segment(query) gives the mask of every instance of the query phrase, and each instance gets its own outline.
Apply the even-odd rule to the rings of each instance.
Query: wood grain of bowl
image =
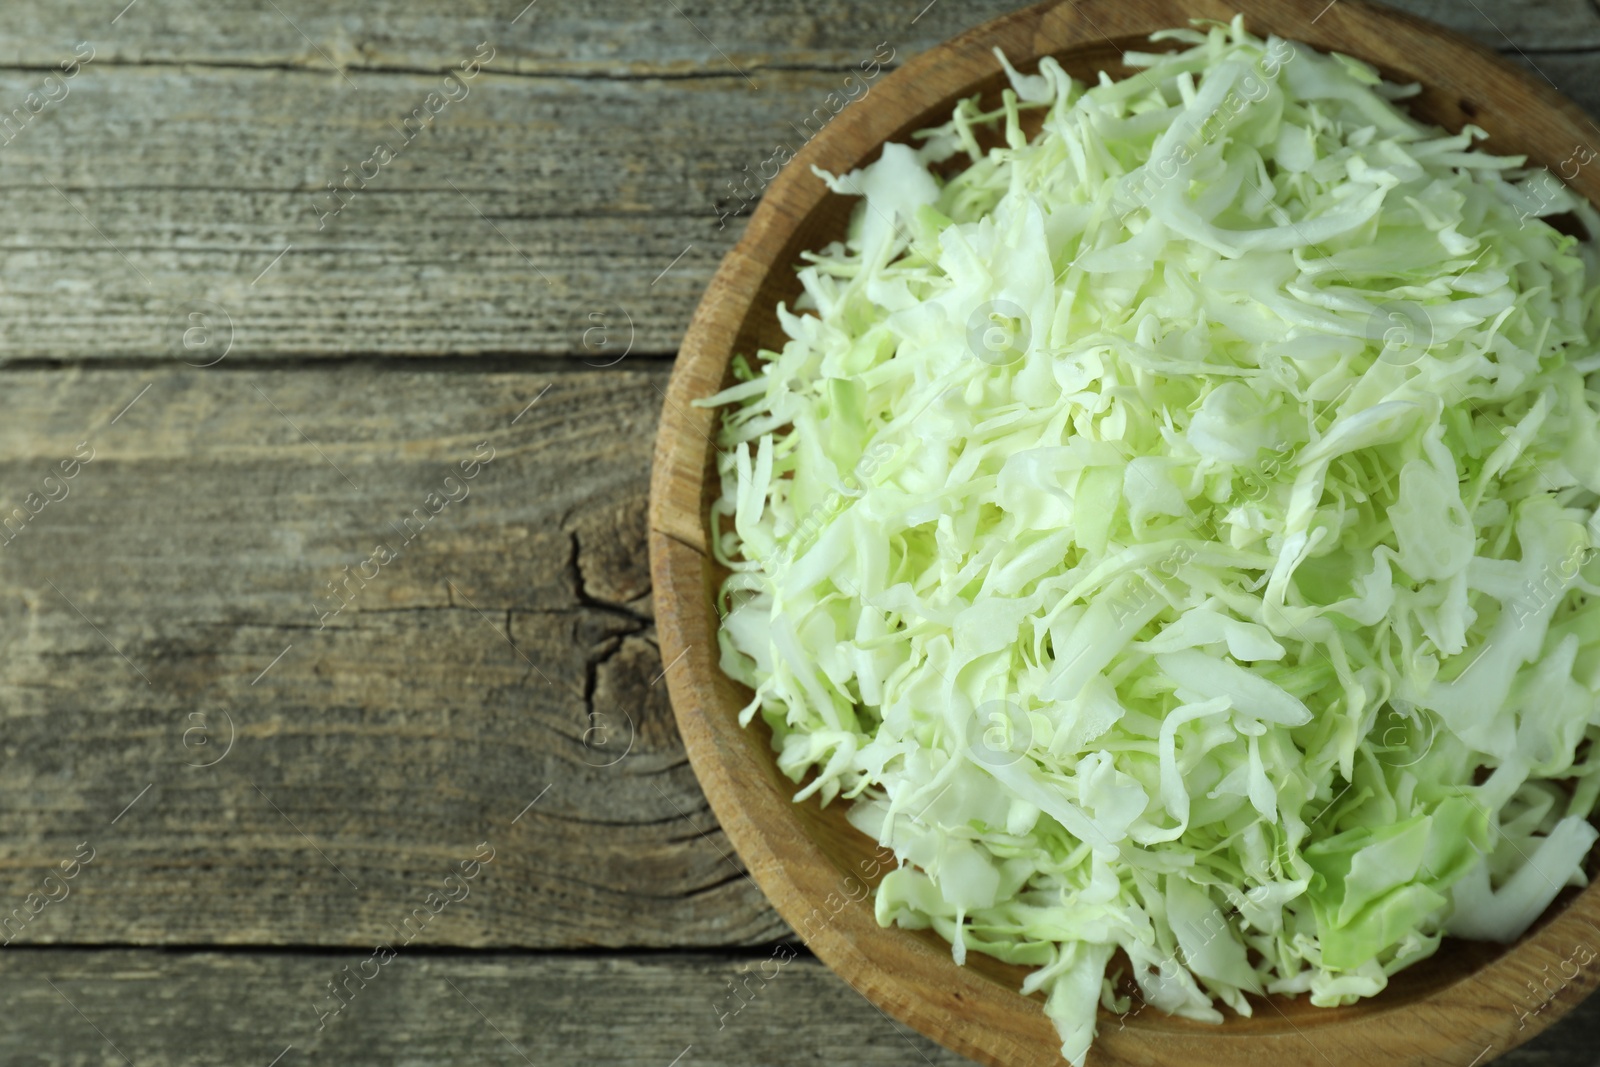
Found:
[[[689,757],[719,822],[767,897],[819,958],[881,1009],[949,1047],[988,1065],[1055,1067],[1059,1041],[1038,1000],[1017,993],[1024,971],[975,954],[959,968],[941,938],[876,925],[867,889],[881,872],[876,844],[846,823],[843,804],[792,803],[795,786],[778,772],[764,725],[741,729],[735,717],[750,693],[718,670],[714,594],[724,576],[708,552],[707,513],[717,491],[713,442],[720,413],[690,405],[728,383],[731,356],[783,344],[774,309],[800,292],[794,269],[800,253],[841,237],[855,198],[831,194],[809,166],[842,173],[875,159],[882,144],[944,120],[960,98],[979,92],[997,100],[1005,81],[991,50],[998,45],[1024,71],[1051,54],[1081,80],[1102,69],[1121,77],[1123,51],[1148,48],[1147,35],[1198,18],[1226,19],[1241,12],[1253,33],[1272,33],[1367,60],[1395,81],[1420,83],[1424,91],[1408,103],[1413,114],[1455,130],[1470,122],[1489,132],[1492,151],[1521,154],[1554,170],[1600,135],[1584,113],[1542,81],[1461,37],[1407,14],[1348,0],[1080,0],[1040,4],[983,25],[906,63],[829,123],[768,186],[744,236],[717,271],[686,333],[664,405],[652,479],[649,544],[665,676]],[[1600,968],[1582,968],[1570,980],[1562,966],[1578,945],[1600,947],[1600,886],[1561,896],[1537,925],[1513,946],[1447,940],[1435,958],[1397,974],[1383,994],[1349,1007],[1320,1010],[1300,998],[1263,998],[1252,1016],[1210,1027],[1146,1010],[1124,1019],[1103,1012],[1090,1064],[1181,1064],[1185,1067],[1280,1067],[1292,1063],[1477,1066],[1534,1035],[1593,990]],[[1587,166],[1569,183],[1600,204],[1600,168]]]

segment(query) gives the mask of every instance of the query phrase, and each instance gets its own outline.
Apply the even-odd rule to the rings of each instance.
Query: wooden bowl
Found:
[[[1079,79],[1130,73],[1119,62],[1125,49],[1150,49],[1147,35],[1201,17],[1225,20],[1240,10],[1253,33],[1272,33],[1365,59],[1395,81],[1420,83],[1425,90],[1408,104],[1414,114],[1454,130],[1471,121],[1489,132],[1493,152],[1522,154],[1565,175],[1591,201],[1600,203],[1600,163],[1576,167],[1600,135],[1581,110],[1540,81],[1459,36],[1408,15],[1348,0],[1079,0],[1045,3],[990,22],[908,62],[827,125],[768,186],[743,238],[721,263],[687,331],[668,390],[654,462],[649,537],[661,649],[680,732],[713,811],[758,885],[815,954],[879,1008],[953,1049],[989,1065],[1057,1067],[1059,1043],[1039,1001],[1016,992],[1025,971],[973,954],[964,968],[953,964],[948,945],[936,937],[876,925],[868,890],[884,868],[875,843],[846,824],[843,804],[792,803],[795,786],[778,772],[764,725],[741,729],[735,716],[750,694],[719,671],[714,594],[723,575],[708,551],[707,511],[717,492],[713,442],[720,413],[690,406],[728,383],[731,356],[783,344],[774,309],[800,292],[794,270],[800,254],[841,236],[854,199],[829,193],[810,165],[840,174],[875,159],[882,144],[946,119],[959,98],[978,92],[997,98],[1005,79],[990,49],[998,45],[1024,71],[1051,54]],[[1479,1065],[1539,1031],[1593,990],[1600,966],[1578,967],[1600,947],[1600,887],[1559,898],[1536,927],[1511,947],[1447,940],[1435,958],[1400,973],[1380,996],[1341,1009],[1318,1009],[1301,998],[1263,998],[1253,1014],[1210,1027],[1147,1010],[1122,1020],[1103,1011],[1090,1064],[1182,1064],[1186,1067],[1282,1067],[1283,1063]]]

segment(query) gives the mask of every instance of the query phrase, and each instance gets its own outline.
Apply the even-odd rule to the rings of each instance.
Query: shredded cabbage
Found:
[[[1101,1006],[1127,1013],[1134,989],[1145,1005],[1200,1021],[1252,1013],[1251,994],[1307,994],[1315,1005],[1341,1005],[1383,990],[1388,975],[1435,952],[1443,936],[1514,940],[1566,886],[1582,885],[1600,779],[1591,741],[1600,718],[1599,416],[1590,377],[1600,366],[1596,247],[1550,225],[1600,234],[1600,216],[1539,169],[1474,149],[1481,129],[1450,133],[1414,121],[1396,103],[1410,94],[1359,61],[1248,33],[1238,20],[1157,34],[1182,51],[1127,55],[1135,76],[1083,86],[1051,59],[1012,80],[1000,109],[984,114],[975,99],[858,172],[818,176],[859,202],[846,240],[804,258],[802,299],[778,312],[788,343],[735,366],[737,384],[702,403],[725,406],[715,552],[731,573],[720,595],[722,669],[755,690],[742,721],[761,715],[798,800],[848,798],[851,824],[893,849],[901,864],[876,889],[878,921],[940,932],[960,963],[970,950],[1034,967],[1023,990],[1044,993],[1067,1060],[1083,1063]]]

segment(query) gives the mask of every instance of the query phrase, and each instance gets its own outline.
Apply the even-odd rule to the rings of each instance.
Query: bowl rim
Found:
[[[1355,0],[1047,0],[977,26],[911,59],[872,87],[873,106],[846,107],[803,147],[766,188],[745,232],[715,272],[685,334],[667,389],[652,465],[648,537],[660,649],[674,714],[690,760],[715,816],[765,896],[812,951],[880,1010],[982,1064],[1060,1065],[1059,1042],[1039,1004],[897,927],[881,928],[851,889],[837,910],[832,903],[852,879],[808,837],[794,804],[775,808],[769,784],[774,762],[766,732],[739,728],[737,687],[719,671],[715,642],[705,639],[715,596],[705,510],[717,413],[690,404],[721,387],[739,334],[770,274],[792,268],[773,257],[830,194],[809,168],[843,172],[874,153],[881,144],[922,126],[957,94],[997,74],[992,48],[1001,45],[1019,69],[1032,70],[1042,56],[1100,49],[1202,18],[1225,21],[1239,12],[1252,32],[1284,36],[1326,51],[1341,51],[1421,82],[1427,90],[1455,100],[1463,123],[1490,115],[1518,130],[1519,150],[1553,169],[1565,146],[1600,140],[1586,112],[1541,81],[1457,33],[1408,14]],[[1583,969],[1530,1013],[1525,987],[1566,961],[1568,945],[1600,942],[1600,889],[1593,884],[1548,912],[1540,924],[1493,959],[1410,999],[1385,1004],[1384,994],[1348,1008],[1323,1009],[1303,1027],[1270,1000],[1285,1024],[1237,1019],[1215,1028],[1162,1016],[1115,1029],[1100,1026],[1088,1063],[1108,1065],[1182,1060],[1192,1066],[1278,1067],[1285,1057],[1304,1057],[1306,1041],[1328,1062],[1482,1063],[1537,1034],[1600,985],[1600,968]],[[1600,174],[1581,170],[1568,184],[1600,204]],[[814,920],[825,900],[830,912],[819,926]]]

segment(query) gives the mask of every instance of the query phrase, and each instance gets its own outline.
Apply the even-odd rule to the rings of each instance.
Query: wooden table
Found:
[[[1009,7],[1006,3],[674,0],[317,3],[65,0],[0,9],[0,350],[7,401],[0,425],[0,751],[1,1064],[743,1064],[965,1062],[891,1022],[800,951],[771,981],[773,944],[791,936],[732,857],[686,765],[660,681],[643,540],[647,469],[672,353],[700,290],[743,226],[738,215],[777,143],[801,140],[852,70],[889,50],[901,58]],[[1527,62],[1600,115],[1600,15],[1587,0],[1414,0],[1407,5]],[[1502,1063],[1591,1064],[1598,1001]]]

